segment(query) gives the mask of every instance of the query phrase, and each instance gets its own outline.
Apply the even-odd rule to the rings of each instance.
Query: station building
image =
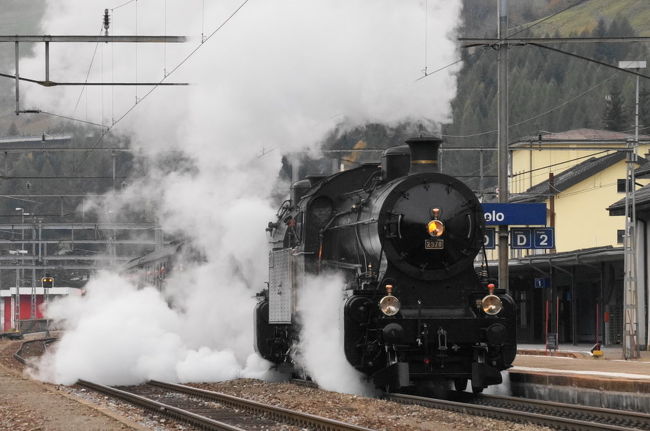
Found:
[[[510,250],[510,291],[518,304],[519,314],[518,338],[520,343],[545,343],[549,334],[556,334],[559,343],[589,343],[602,342],[606,345],[621,343],[623,331],[623,301],[624,262],[623,238],[626,220],[620,216],[624,194],[619,193],[616,184],[627,176],[626,151],[634,135],[602,130],[578,129],[564,132],[542,134],[523,139],[510,145],[510,182],[511,202],[538,202],[547,204],[547,225],[555,229],[555,248],[547,250]],[[648,272],[648,252],[637,255],[639,265],[637,274],[638,344],[642,351],[650,344],[648,337]],[[643,185],[649,183],[642,171],[650,148],[650,136],[639,137],[637,182]],[[647,212],[639,215],[639,235],[648,237],[642,216],[650,219],[650,185],[637,193],[638,203],[647,195],[647,207],[637,204],[637,211],[645,208]],[[495,272],[497,255],[496,250],[488,255]]]

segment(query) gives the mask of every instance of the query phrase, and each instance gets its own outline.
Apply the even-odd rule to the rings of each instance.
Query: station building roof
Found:
[[[511,149],[525,148],[531,144],[535,143],[554,144],[597,144],[606,145],[616,143],[622,143],[634,138],[634,134],[605,130],[582,128],[555,133],[541,132],[536,135],[526,136],[510,144]],[[639,135],[639,143],[650,144],[650,135]]]
[[[635,193],[635,205],[637,213],[642,212],[650,211],[650,184],[637,189]],[[610,212],[610,216],[620,216],[625,215],[625,197],[622,198],[611,205],[606,209]]]
[[[515,270],[519,268],[523,269],[532,266],[542,266],[546,265],[561,266],[579,266],[585,264],[592,264],[604,262],[622,261],[623,257],[623,247],[604,246],[557,253],[541,254],[509,259],[509,267]]]

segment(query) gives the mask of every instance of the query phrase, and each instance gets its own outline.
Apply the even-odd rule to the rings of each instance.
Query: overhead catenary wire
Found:
[[[559,104],[541,113],[535,115],[519,122],[508,125],[509,128],[516,127],[539,118],[549,114],[582,97],[603,85],[616,76],[616,74],[612,74],[612,75],[587,89],[577,95],[563,101]],[[497,129],[491,130],[464,135],[441,135],[442,137],[455,138],[467,138],[491,134],[497,132]]]
[[[416,82],[421,80],[446,69],[464,60],[460,58],[450,63],[436,69],[428,73],[428,67],[426,63],[426,57],[425,59],[425,67],[423,71],[424,75],[416,79]],[[476,60],[478,61],[480,57],[485,51],[485,49],[479,51],[479,54]],[[469,55],[470,57],[477,54],[475,53]]]
[[[528,42],[527,44],[533,46],[544,49],[559,53],[580,59],[586,61],[594,63],[608,68],[614,69],[618,71],[630,74],[646,79],[650,79],[650,76],[640,73],[630,69],[626,69],[607,63],[591,58],[560,49],[537,43],[532,42]]]
[[[127,5],[137,1],[138,0],[129,0],[119,5],[112,8],[111,10],[116,10]]]
[[[170,76],[186,63],[204,44],[200,43],[192,50],[159,81],[157,85],[151,86],[153,87],[138,100],[141,102],[146,98],[154,91]],[[108,133],[128,115],[135,109],[138,104],[134,104],[129,108],[110,126],[103,132],[93,146],[89,150],[100,144]],[[221,24],[206,37],[204,42],[208,41],[228,23],[250,0],[244,0]]]
[[[566,100],[547,111],[519,122],[509,125],[509,127],[515,127],[536,119],[555,111],[555,110],[559,109],[577,99],[585,95],[608,82],[616,76],[616,74],[612,74],[612,75],[600,82],[594,85],[583,92],[571,98]]]
[[[135,91],[135,102],[137,105],[138,101],[138,85],[137,87],[138,79],[138,45],[136,42],[135,47],[135,84],[136,82]],[[135,34],[137,37],[138,33],[138,0],[135,0]]]
[[[522,175],[528,174],[534,172],[548,169],[557,166],[588,158],[592,158],[593,157],[601,154],[610,152],[615,150],[602,150],[602,151],[591,153],[588,155],[578,157],[551,164],[536,168],[525,171],[523,171],[509,175],[510,178],[513,178]]]
[[[52,113],[53,112],[43,111],[39,110],[38,113],[48,115],[54,117],[60,118],[76,122],[78,122],[94,126],[99,127],[104,129],[108,127],[108,126],[94,122],[80,119],[78,118],[68,116]]]
[[[462,58],[455,61],[444,66],[429,73],[427,63],[427,52],[428,12],[428,0],[426,1],[425,8],[425,60],[424,75],[416,80],[420,80],[425,78],[433,74],[441,71],[456,64],[462,60]],[[578,5],[585,0],[577,0],[575,3],[542,19],[538,21],[533,23],[529,26],[525,28],[518,30],[511,34],[506,37],[506,39],[511,38],[516,35],[548,20]]]
[[[95,46],[85,78],[84,83],[78,96],[73,111],[72,116],[75,115],[79,105],[82,96],[86,90],[89,77],[94,61],[97,51],[99,45],[98,41]],[[102,27],[100,27],[100,36],[102,33]]]
[[[426,0],[425,3],[425,13],[424,11],[425,19],[424,44],[424,67],[423,72],[425,78],[428,74],[428,19],[428,0]]]

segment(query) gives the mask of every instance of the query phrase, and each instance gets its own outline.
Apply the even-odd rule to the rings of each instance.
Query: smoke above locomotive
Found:
[[[147,288],[140,290],[114,273],[99,272],[89,281],[87,296],[53,305],[48,313],[67,330],[57,348],[41,364],[41,379],[71,384],[78,378],[109,384],[132,384],[151,378],[174,381],[204,381],[254,375],[268,365],[253,353],[254,333],[251,324],[255,293],[261,289],[268,276],[265,224],[274,216],[277,205],[272,196],[281,187],[276,180],[283,155],[318,147],[322,140],[342,123],[349,127],[371,123],[395,125],[407,120],[440,123],[449,119],[449,102],[455,94],[457,64],[418,81],[422,71],[453,63],[459,57],[454,35],[459,23],[461,0],[408,0],[397,4],[391,0],[334,0],[322,1],[268,0],[248,3],[205,43],[203,36],[217,29],[242,2],[238,1],[166,0],[165,7],[158,1],[111,1],[101,5],[85,0],[47,0],[41,28],[43,34],[96,34],[105,8],[111,8],[111,35],[148,34],[187,35],[189,43],[161,46],[149,44],[58,44],[52,52],[51,77],[93,82],[156,81],[184,61],[167,80],[192,83],[185,87],[159,87],[144,99],[145,87],[42,87],[21,83],[23,106],[107,125],[129,112],[105,137],[106,145],[126,136],[134,153],[142,155],[143,178],[128,178],[125,187],[95,201],[99,220],[111,222],[144,207],[167,234],[186,239],[203,252],[206,261],[169,275],[163,293]],[[33,60],[21,59],[21,76],[39,77],[43,75],[44,49],[36,47]],[[340,286],[337,278],[320,278],[329,285]],[[178,308],[168,308],[168,296]],[[332,359],[321,367],[331,369]]]
[[[331,325],[337,325],[342,316],[341,341],[347,362],[383,389],[394,390],[405,387],[424,387],[440,380],[453,381],[457,390],[465,390],[469,379],[473,391],[479,392],[489,385],[502,383],[500,371],[510,367],[516,353],[515,326],[515,308],[512,298],[474,270],[474,261],[483,244],[484,222],[480,202],[470,189],[456,178],[438,172],[437,157],[441,139],[433,137],[420,137],[407,140],[407,146],[392,147],[384,152],[381,164],[368,164],[326,177],[311,178],[293,183],[291,198],[281,206],[277,219],[268,224],[271,245],[268,288],[262,292],[256,311],[256,349],[264,358],[277,364],[291,364],[296,362],[292,352],[302,344],[301,317],[294,304],[310,275],[337,272],[344,276],[340,305],[329,309]]]

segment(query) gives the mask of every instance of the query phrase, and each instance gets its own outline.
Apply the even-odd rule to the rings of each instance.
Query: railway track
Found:
[[[357,431],[371,431],[367,428],[268,405],[228,395],[186,386],[154,381],[141,386],[119,389],[84,381],[78,381],[80,386],[115,397],[163,415],[195,425],[204,429],[233,431],[268,428],[274,425],[294,425],[307,429]],[[579,430],[610,430],[615,431],[650,430],[650,414],[583,406],[546,401],[491,395],[472,396],[463,393],[457,394],[456,400],[446,400],[394,393],[386,395],[386,399],[406,404],[415,404],[440,409],[510,421],[531,423],[558,429]],[[53,337],[24,341],[13,357],[25,365],[28,357],[42,354],[48,345],[59,339]],[[298,381],[294,378],[293,383],[312,386],[313,382]]]
[[[154,381],[139,386],[119,389],[85,381],[79,381],[78,385],[128,402],[163,415],[210,430],[238,431],[256,429],[266,429],[274,425],[293,425],[308,429],[339,431],[372,431],[366,428],[296,411],[268,405],[228,395],[187,386]]]
[[[558,429],[573,430],[610,430],[615,431],[650,430],[650,415],[641,413],[599,408],[520,398],[489,395],[483,395],[476,397],[462,397],[463,401],[455,401],[421,397],[403,394],[388,394],[387,399],[397,402],[408,404],[415,404],[440,409],[517,422],[526,422]]]

